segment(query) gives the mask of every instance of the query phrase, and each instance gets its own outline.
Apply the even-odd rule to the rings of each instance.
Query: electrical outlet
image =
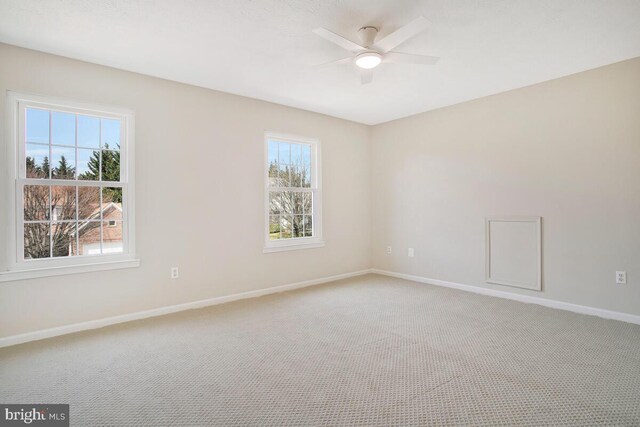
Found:
[[[414,248],[408,248],[408,257],[414,257]]]
[[[179,271],[178,267],[172,267],[171,270],[171,279],[178,279],[179,277]]]
[[[627,278],[626,271],[616,271],[616,284],[626,284],[627,282]]]
[[[391,254],[392,252],[392,248],[391,246],[387,246],[386,251],[387,254]]]

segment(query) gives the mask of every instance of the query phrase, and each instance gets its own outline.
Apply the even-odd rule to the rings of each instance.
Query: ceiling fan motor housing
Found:
[[[358,30],[358,34],[362,43],[364,47],[370,48],[374,44],[378,31],[377,27],[369,26],[364,26]]]

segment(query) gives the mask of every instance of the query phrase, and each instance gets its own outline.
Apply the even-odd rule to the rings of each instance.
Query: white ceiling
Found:
[[[640,0],[215,0],[0,0],[0,41],[7,43],[127,70],[310,110],[367,124],[374,124],[551,79],[627,59],[640,56]],[[373,84],[361,85],[353,64],[315,70],[314,65],[349,56],[347,52],[312,33],[313,29],[322,26],[358,42],[357,29],[364,25],[378,26],[381,38],[420,15],[426,16],[432,23],[426,32],[394,49],[401,52],[441,56],[440,62],[434,66],[383,64],[375,70]]]

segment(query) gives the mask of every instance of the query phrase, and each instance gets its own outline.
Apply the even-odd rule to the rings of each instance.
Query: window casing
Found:
[[[135,253],[133,203],[133,114],[130,110],[82,104],[74,102],[8,92],[7,179],[6,191],[9,196],[5,214],[9,221],[6,272],[0,272],[0,281],[60,274],[136,266]]]
[[[265,139],[265,241],[264,252],[271,252],[324,246],[322,235],[321,207],[320,142],[316,139],[266,132]]]

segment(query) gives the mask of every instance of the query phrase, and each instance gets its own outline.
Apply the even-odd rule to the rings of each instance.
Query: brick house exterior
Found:
[[[100,253],[100,232],[102,226],[103,240],[103,253],[117,253],[122,252],[123,235],[122,208],[120,203],[114,203],[112,202],[103,204],[102,211],[103,221],[100,223],[100,211],[96,210],[86,221],[79,222],[78,233],[78,247],[76,251],[72,249],[73,255],[87,255]]]

